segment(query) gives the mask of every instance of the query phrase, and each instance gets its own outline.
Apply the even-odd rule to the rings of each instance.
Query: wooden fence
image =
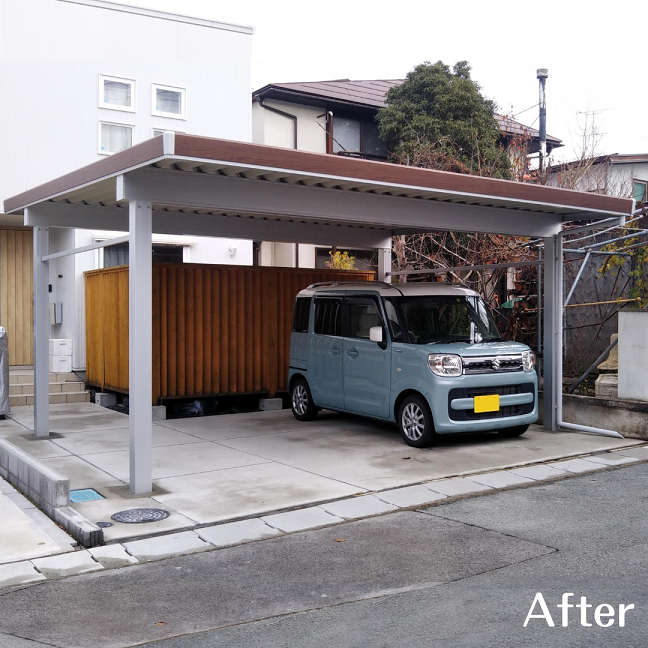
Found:
[[[293,301],[298,292],[312,283],[322,281],[366,281],[374,279],[374,273],[282,268],[183,264],[153,264],[153,400],[230,394],[265,393],[272,395],[286,388]],[[86,308],[86,382],[104,390],[128,393],[128,266],[85,272]]]

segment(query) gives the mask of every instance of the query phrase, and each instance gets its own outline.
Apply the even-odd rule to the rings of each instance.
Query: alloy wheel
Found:
[[[402,427],[405,434],[411,441],[417,441],[422,437],[425,430],[425,415],[421,408],[415,403],[412,402],[407,404],[402,413]]]

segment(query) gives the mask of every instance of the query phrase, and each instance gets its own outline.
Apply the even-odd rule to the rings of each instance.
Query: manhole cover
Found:
[[[106,528],[111,527],[114,525],[110,522],[99,521],[101,522],[97,522],[96,525],[101,528]]]
[[[111,519],[117,522],[130,524],[155,522],[165,519],[169,516],[169,512],[161,509],[147,508],[137,508],[118,512],[112,515]]]

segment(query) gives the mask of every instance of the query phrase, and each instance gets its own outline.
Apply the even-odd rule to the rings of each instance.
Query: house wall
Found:
[[[275,100],[264,100],[265,105],[296,116],[297,120],[297,149],[306,151],[326,154],[326,132],[325,107],[315,107]],[[252,139],[254,143],[287,148],[294,148],[294,123],[292,119],[265,109],[255,100],[252,106]],[[288,267],[316,268],[316,246],[307,244],[294,244],[263,241],[259,261],[260,265]]]
[[[0,205],[7,198],[104,157],[100,152],[100,121],[133,126],[133,145],[153,137],[153,128],[242,141],[251,141],[250,66],[252,29],[126,7],[101,0],[30,0],[28,9],[24,0],[0,0],[0,84],[4,97],[0,127]],[[74,338],[73,369],[85,368],[85,314],[83,272],[99,267],[100,253],[91,252],[50,262],[52,301],[63,303],[63,323],[52,327],[52,337]],[[189,259],[207,263],[252,263],[252,241],[202,238],[189,242]],[[135,80],[135,111],[107,109],[99,103],[99,75]],[[154,83],[185,89],[186,120],[152,115],[152,87]],[[59,251],[96,242],[92,231],[51,231],[51,251]],[[0,224],[17,221],[15,217],[0,214]],[[238,250],[233,260],[228,250],[233,244]]]

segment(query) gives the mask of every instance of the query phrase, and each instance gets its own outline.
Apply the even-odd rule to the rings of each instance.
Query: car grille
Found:
[[[520,384],[486,387],[464,388],[457,388],[450,391],[448,397],[448,406],[449,418],[454,421],[469,421],[495,419],[524,415],[532,412],[534,408],[534,402],[527,403],[519,405],[503,406],[497,411],[476,413],[472,410],[454,410],[449,406],[453,400],[461,398],[473,398],[477,396],[497,394],[501,396],[508,395],[513,395],[525,393],[534,393],[534,383],[524,383]]]
[[[462,357],[463,365],[463,373],[467,375],[496,373],[501,373],[523,371],[522,354],[514,355],[499,355],[471,357]]]

